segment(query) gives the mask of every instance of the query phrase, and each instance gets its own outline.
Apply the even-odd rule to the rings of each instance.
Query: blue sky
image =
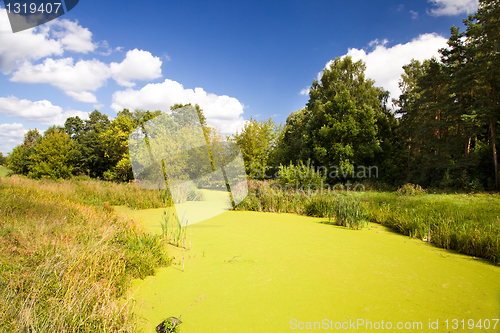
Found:
[[[399,94],[397,83],[402,71],[401,67],[413,58],[422,60],[438,54],[438,49],[446,46],[451,25],[462,26],[462,19],[477,9],[477,0],[370,1],[366,0],[342,1],[161,1],[157,0],[127,1],[95,1],[81,0],[73,10],[58,19],[35,28],[12,34],[3,4],[0,0],[0,114],[0,151],[5,154],[22,141],[25,132],[33,127],[43,131],[53,124],[62,125],[67,117],[77,115],[84,118],[95,108],[113,118],[123,108],[159,109],[166,110],[175,103],[198,103],[204,110],[210,125],[219,127],[225,133],[234,133],[251,117],[261,120],[271,117],[278,123],[284,122],[290,113],[303,107],[308,101],[307,89],[331,59],[349,54],[356,60],[363,59],[367,65],[366,75],[391,92],[391,97],[397,98]]]

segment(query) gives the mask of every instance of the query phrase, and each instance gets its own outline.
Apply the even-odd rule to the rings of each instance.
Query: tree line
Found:
[[[334,176],[323,174],[327,182],[345,181],[355,176],[354,170],[360,166],[377,168],[377,179],[394,186],[410,182],[427,187],[474,190],[499,190],[498,167],[497,128],[500,117],[500,5],[497,0],[480,0],[477,12],[464,20],[465,30],[452,26],[447,48],[439,50],[441,57],[421,61],[414,60],[404,66],[399,85],[402,92],[390,108],[389,93],[365,75],[366,65],[347,56],[336,58],[323,72],[319,80],[314,79],[309,92],[309,100],[305,107],[290,114],[284,125],[278,125],[270,118],[262,122],[251,118],[238,133],[223,138],[218,130],[207,126],[202,110],[195,105],[206,130],[215,140],[227,140],[238,144],[241,148],[248,177],[256,178],[274,178],[283,168],[297,166],[335,167],[343,172]],[[112,121],[98,110],[90,113],[89,119],[84,121],[77,117],[68,118],[64,127],[51,127],[42,135],[36,130],[31,130],[25,135],[24,142],[9,153],[8,162],[11,171],[37,178],[63,178],[78,174],[115,181],[127,181],[133,178],[128,150],[128,137],[133,130],[143,123],[160,115],[161,111],[124,110]],[[171,108],[173,112],[183,106],[177,103]]]

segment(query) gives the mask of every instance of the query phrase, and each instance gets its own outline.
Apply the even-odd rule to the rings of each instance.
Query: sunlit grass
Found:
[[[126,298],[131,278],[143,278],[154,273],[156,268],[171,263],[165,250],[165,244],[161,236],[145,233],[134,220],[114,215],[110,205],[92,206],[77,198],[76,184],[69,182],[40,182],[17,177],[2,179],[0,191],[0,331],[5,332],[131,332],[136,330],[136,318],[133,314],[134,301]]]
[[[5,177],[9,174],[9,170],[8,168],[4,166],[0,166],[0,178],[4,178]]]
[[[369,219],[390,227],[405,235],[429,241],[439,247],[456,250],[469,255],[486,258],[496,263],[500,262],[500,196],[492,194],[432,194],[413,196],[400,195],[392,193],[367,192],[363,200],[368,204]]]

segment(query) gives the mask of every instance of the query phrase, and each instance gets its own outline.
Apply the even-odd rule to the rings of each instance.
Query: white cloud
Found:
[[[365,77],[375,80],[375,85],[380,86],[389,91],[392,98],[397,99],[401,92],[398,86],[398,82],[403,72],[402,66],[408,64],[413,59],[422,61],[439,55],[438,50],[447,46],[447,39],[434,33],[429,34],[423,34],[416,38],[405,44],[398,44],[388,48],[384,45],[377,45],[372,51],[367,53],[365,50],[353,48],[348,50],[346,56],[351,56],[354,61],[363,60],[366,64]],[[325,68],[329,68],[332,60],[326,64]],[[322,72],[320,72],[317,77],[321,78]]]
[[[412,19],[417,19],[418,17],[418,12],[416,11],[410,10],[411,15]]]
[[[5,123],[0,125],[0,151],[5,156],[16,146],[22,143],[24,138],[24,134],[28,131],[22,124],[18,123],[13,123],[11,124]]]
[[[127,108],[132,110],[137,108],[148,110],[161,110],[165,112],[169,111],[171,106],[177,103],[188,104],[186,103],[197,104],[203,109],[209,125],[219,127],[223,133],[233,133],[238,129],[242,128],[244,121],[242,117],[244,106],[235,98],[224,95],[220,96],[205,92],[202,88],[186,89],[178,82],[167,79],[164,82],[155,84],[149,84],[138,90],[129,89],[124,91],[118,91],[113,94],[113,101],[111,108],[117,111]]]
[[[20,139],[24,138],[24,134],[29,130],[25,129],[23,125],[19,123],[13,123],[11,124],[0,124],[0,137],[7,137]]]
[[[131,87],[135,85],[131,80],[147,80],[161,77],[161,60],[157,57],[152,56],[150,52],[135,49],[127,52],[125,59],[120,63],[112,63],[109,65],[95,59],[91,60],[80,60],[75,64],[72,57],[59,59],[46,58],[42,64],[35,65],[29,62],[23,63],[18,70],[14,72],[10,80],[14,82],[31,83],[45,83],[50,84],[62,90],[69,96],[78,101],[97,104],[98,100],[93,92],[105,85],[107,80],[112,76],[120,85]]]
[[[6,32],[11,30],[8,19],[0,19],[0,43],[0,69],[4,74],[8,74],[11,70],[15,69],[20,62],[31,60],[37,60],[50,55],[61,55],[63,52],[63,48],[60,42],[49,38],[47,30],[41,33],[35,33],[35,29],[26,30],[15,34]],[[5,9],[0,9],[0,15],[7,17]]]
[[[431,3],[437,7],[430,10],[428,14],[435,16],[449,15],[449,16],[462,14],[463,13],[472,13],[476,11],[478,6],[478,0],[427,0]]]
[[[63,19],[57,19],[41,26],[16,33],[12,33],[7,14],[5,9],[0,8],[0,70],[6,75],[23,63],[27,61],[35,61],[50,56],[63,54],[64,50],[86,53],[94,50],[98,46],[91,41],[92,33],[75,22]]]
[[[298,93],[301,95],[309,95],[309,92],[311,87],[309,86],[304,88]]]
[[[51,121],[51,125],[65,126],[64,125],[64,124],[67,118],[71,117],[75,117],[77,116],[83,120],[85,120],[89,119],[89,113],[87,112],[75,110],[69,110],[59,114],[54,117],[52,123]]]
[[[371,47],[379,45],[384,45],[388,44],[389,41],[386,39],[385,39],[381,41],[380,41],[377,39],[370,41],[368,45],[370,47]]]
[[[34,65],[27,62],[22,65],[12,76],[10,80],[14,82],[33,83],[48,83],[61,89],[68,95],[78,101],[92,103],[97,103],[97,97],[88,91],[94,91],[104,85],[106,81],[110,76],[110,72],[107,65],[97,60],[82,60],[73,65],[73,58],[65,58],[55,60],[51,58],[46,58],[42,64]]]
[[[102,49],[102,51],[96,51],[97,53],[101,55],[108,56],[112,54],[113,53],[113,49],[111,48],[106,40],[103,41],[98,43],[99,45],[99,49]]]
[[[154,57],[150,52],[136,49],[127,52],[125,59],[120,63],[111,62],[110,67],[112,76],[120,86],[132,87],[136,84],[130,81],[135,80],[152,80],[161,77],[161,68],[162,62],[159,57]]]
[[[92,33],[88,29],[78,25],[78,21],[72,21],[65,19],[59,19],[47,23],[47,26],[51,28],[50,31],[51,35],[55,37],[61,44],[65,50],[81,53],[86,53],[94,51],[98,47],[98,43],[92,43]]]
[[[71,110],[64,112],[61,107],[53,105],[50,101],[44,100],[34,102],[26,99],[19,99],[13,96],[7,97],[0,97],[0,113],[9,117],[18,117],[24,120],[34,122],[38,122],[45,125],[58,125],[62,126],[67,118],[73,116],[79,116],[84,119],[87,119],[88,113],[86,112]]]

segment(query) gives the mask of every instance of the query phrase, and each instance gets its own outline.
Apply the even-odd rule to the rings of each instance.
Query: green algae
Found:
[[[193,247],[185,253],[185,270],[182,272],[182,251],[171,246],[168,250],[175,257],[173,266],[160,269],[156,275],[133,282],[132,295],[136,303],[136,311],[143,319],[144,332],[154,332],[155,326],[169,316],[182,316],[181,332],[291,332],[294,323],[321,322],[326,319],[332,323],[359,320],[390,323],[422,322],[423,331],[428,331],[429,320],[439,322],[439,329],[433,331],[451,331],[451,320],[468,319],[480,320],[498,318],[500,314],[500,268],[482,260],[436,248],[424,242],[399,235],[380,225],[372,224],[368,228],[356,231],[326,224],[324,219],[287,214],[230,211],[211,219],[189,226]],[[145,227],[152,231],[158,231],[164,209],[134,210],[118,207],[117,211],[124,212],[142,220]],[[445,319],[448,319],[450,329],[446,330]],[[366,326],[360,326],[359,331],[366,331]]]

